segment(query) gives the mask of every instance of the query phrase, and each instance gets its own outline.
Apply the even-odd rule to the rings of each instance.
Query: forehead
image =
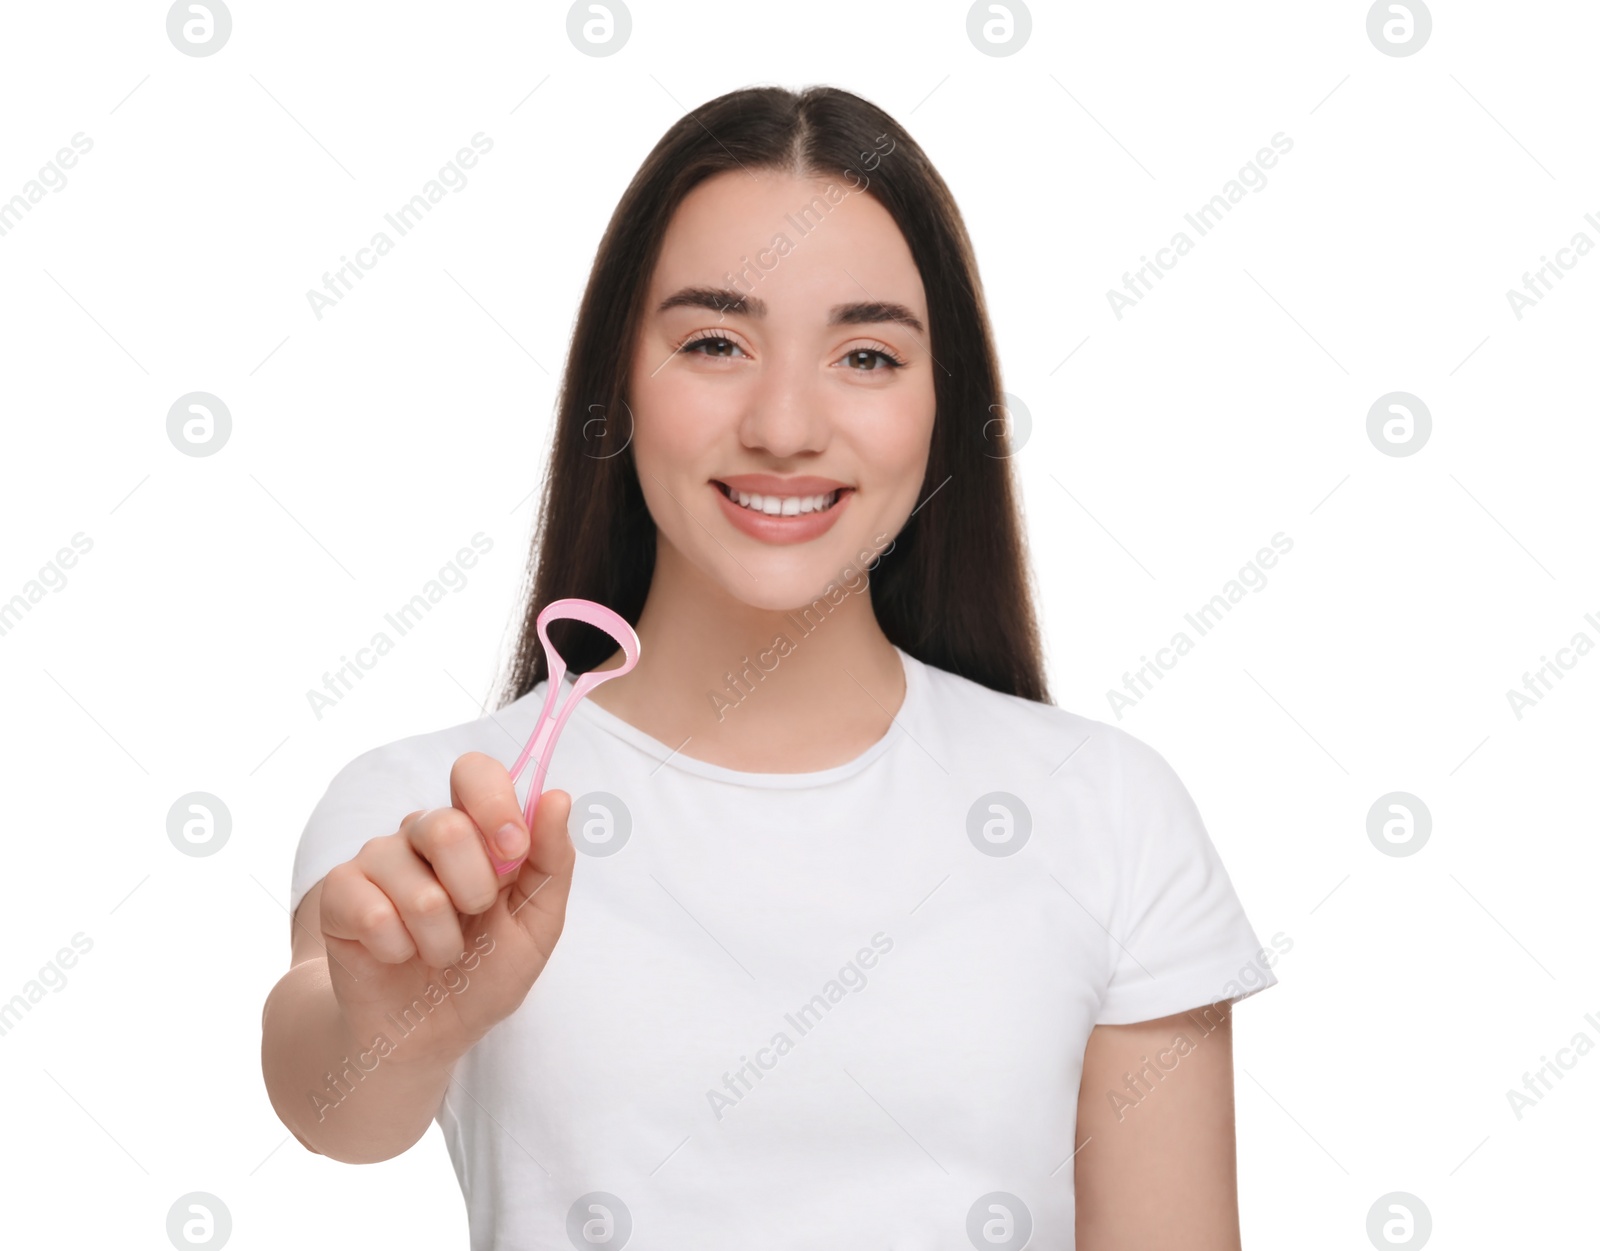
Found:
[[[651,284],[652,304],[683,286],[728,286],[731,279],[766,302],[775,316],[807,306],[869,299],[904,303],[927,322],[923,286],[907,243],[888,211],[863,189],[863,175],[856,175],[853,182],[830,175],[800,177],[788,172],[760,169],[723,172],[699,184],[683,199],[668,226]]]

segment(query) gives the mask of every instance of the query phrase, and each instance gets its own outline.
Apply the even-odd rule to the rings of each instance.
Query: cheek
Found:
[[[935,398],[931,378],[923,385],[902,388],[884,403],[877,405],[862,428],[872,430],[871,438],[858,445],[863,461],[886,480],[908,480],[905,490],[915,491],[920,485],[921,471],[925,466],[932,434]]]
[[[727,432],[737,424],[739,408],[733,388],[706,387],[705,381],[669,365],[653,376],[636,373],[637,380],[632,387],[636,452],[642,469],[650,468],[664,479],[683,471],[698,472],[718,449],[726,445]]]

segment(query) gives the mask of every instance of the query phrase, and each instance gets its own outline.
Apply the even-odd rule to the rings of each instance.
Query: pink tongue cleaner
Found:
[[[580,701],[599,684],[632,671],[640,658],[641,646],[635,630],[621,615],[595,602],[575,597],[552,601],[538,614],[537,628],[547,661],[547,694],[533,732],[509,773],[514,784],[532,759],[537,762],[523,811],[524,819],[531,833],[537,804],[558,736]],[[626,656],[623,665],[613,669],[587,672],[577,677],[570,694],[560,709],[551,715],[566,672],[566,664],[548,639],[548,622],[559,619],[579,620],[603,630],[615,640]],[[497,875],[509,871],[518,861],[502,861],[490,854]]]

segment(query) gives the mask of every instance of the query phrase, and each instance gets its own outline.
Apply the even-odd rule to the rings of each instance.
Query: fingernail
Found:
[[[496,832],[494,841],[498,850],[509,859],[518,856],[525,850],[526,836],[521,826],[513,821],[509,821]]]

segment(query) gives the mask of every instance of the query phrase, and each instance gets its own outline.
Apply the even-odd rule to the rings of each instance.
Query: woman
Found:
[[[1123,731],[1048,704],[1000,401],[1003,394],[971,247],[951,194],[916,144],[887,114],[847,91],[755,88],[717,98],[670,128],[622,197],[595,258],[568,363],[523,627],[505,703],[493,716],[384,745],[347,764],[312,814],[293,866],[294,966],[270,994],[264,1018],[263,1070],[278,1114],[310,1149],[351,1162],[392,1158],[439,1120],[467,1200],[473,1248],[639,1244],[663,1247],[1072,1247],[1237,1248],[1229,1003],[1276,982],[1188,793],[1160,755]],[[548,677],[533,622],[542,606],[564,596],[598,600],[637,625],[642,661],[579,705],[556,750],[531,832],[506,772],[542,707]],[[622,656],[601,632],[569,623],[551,636],[573,673],[615,666]]]

